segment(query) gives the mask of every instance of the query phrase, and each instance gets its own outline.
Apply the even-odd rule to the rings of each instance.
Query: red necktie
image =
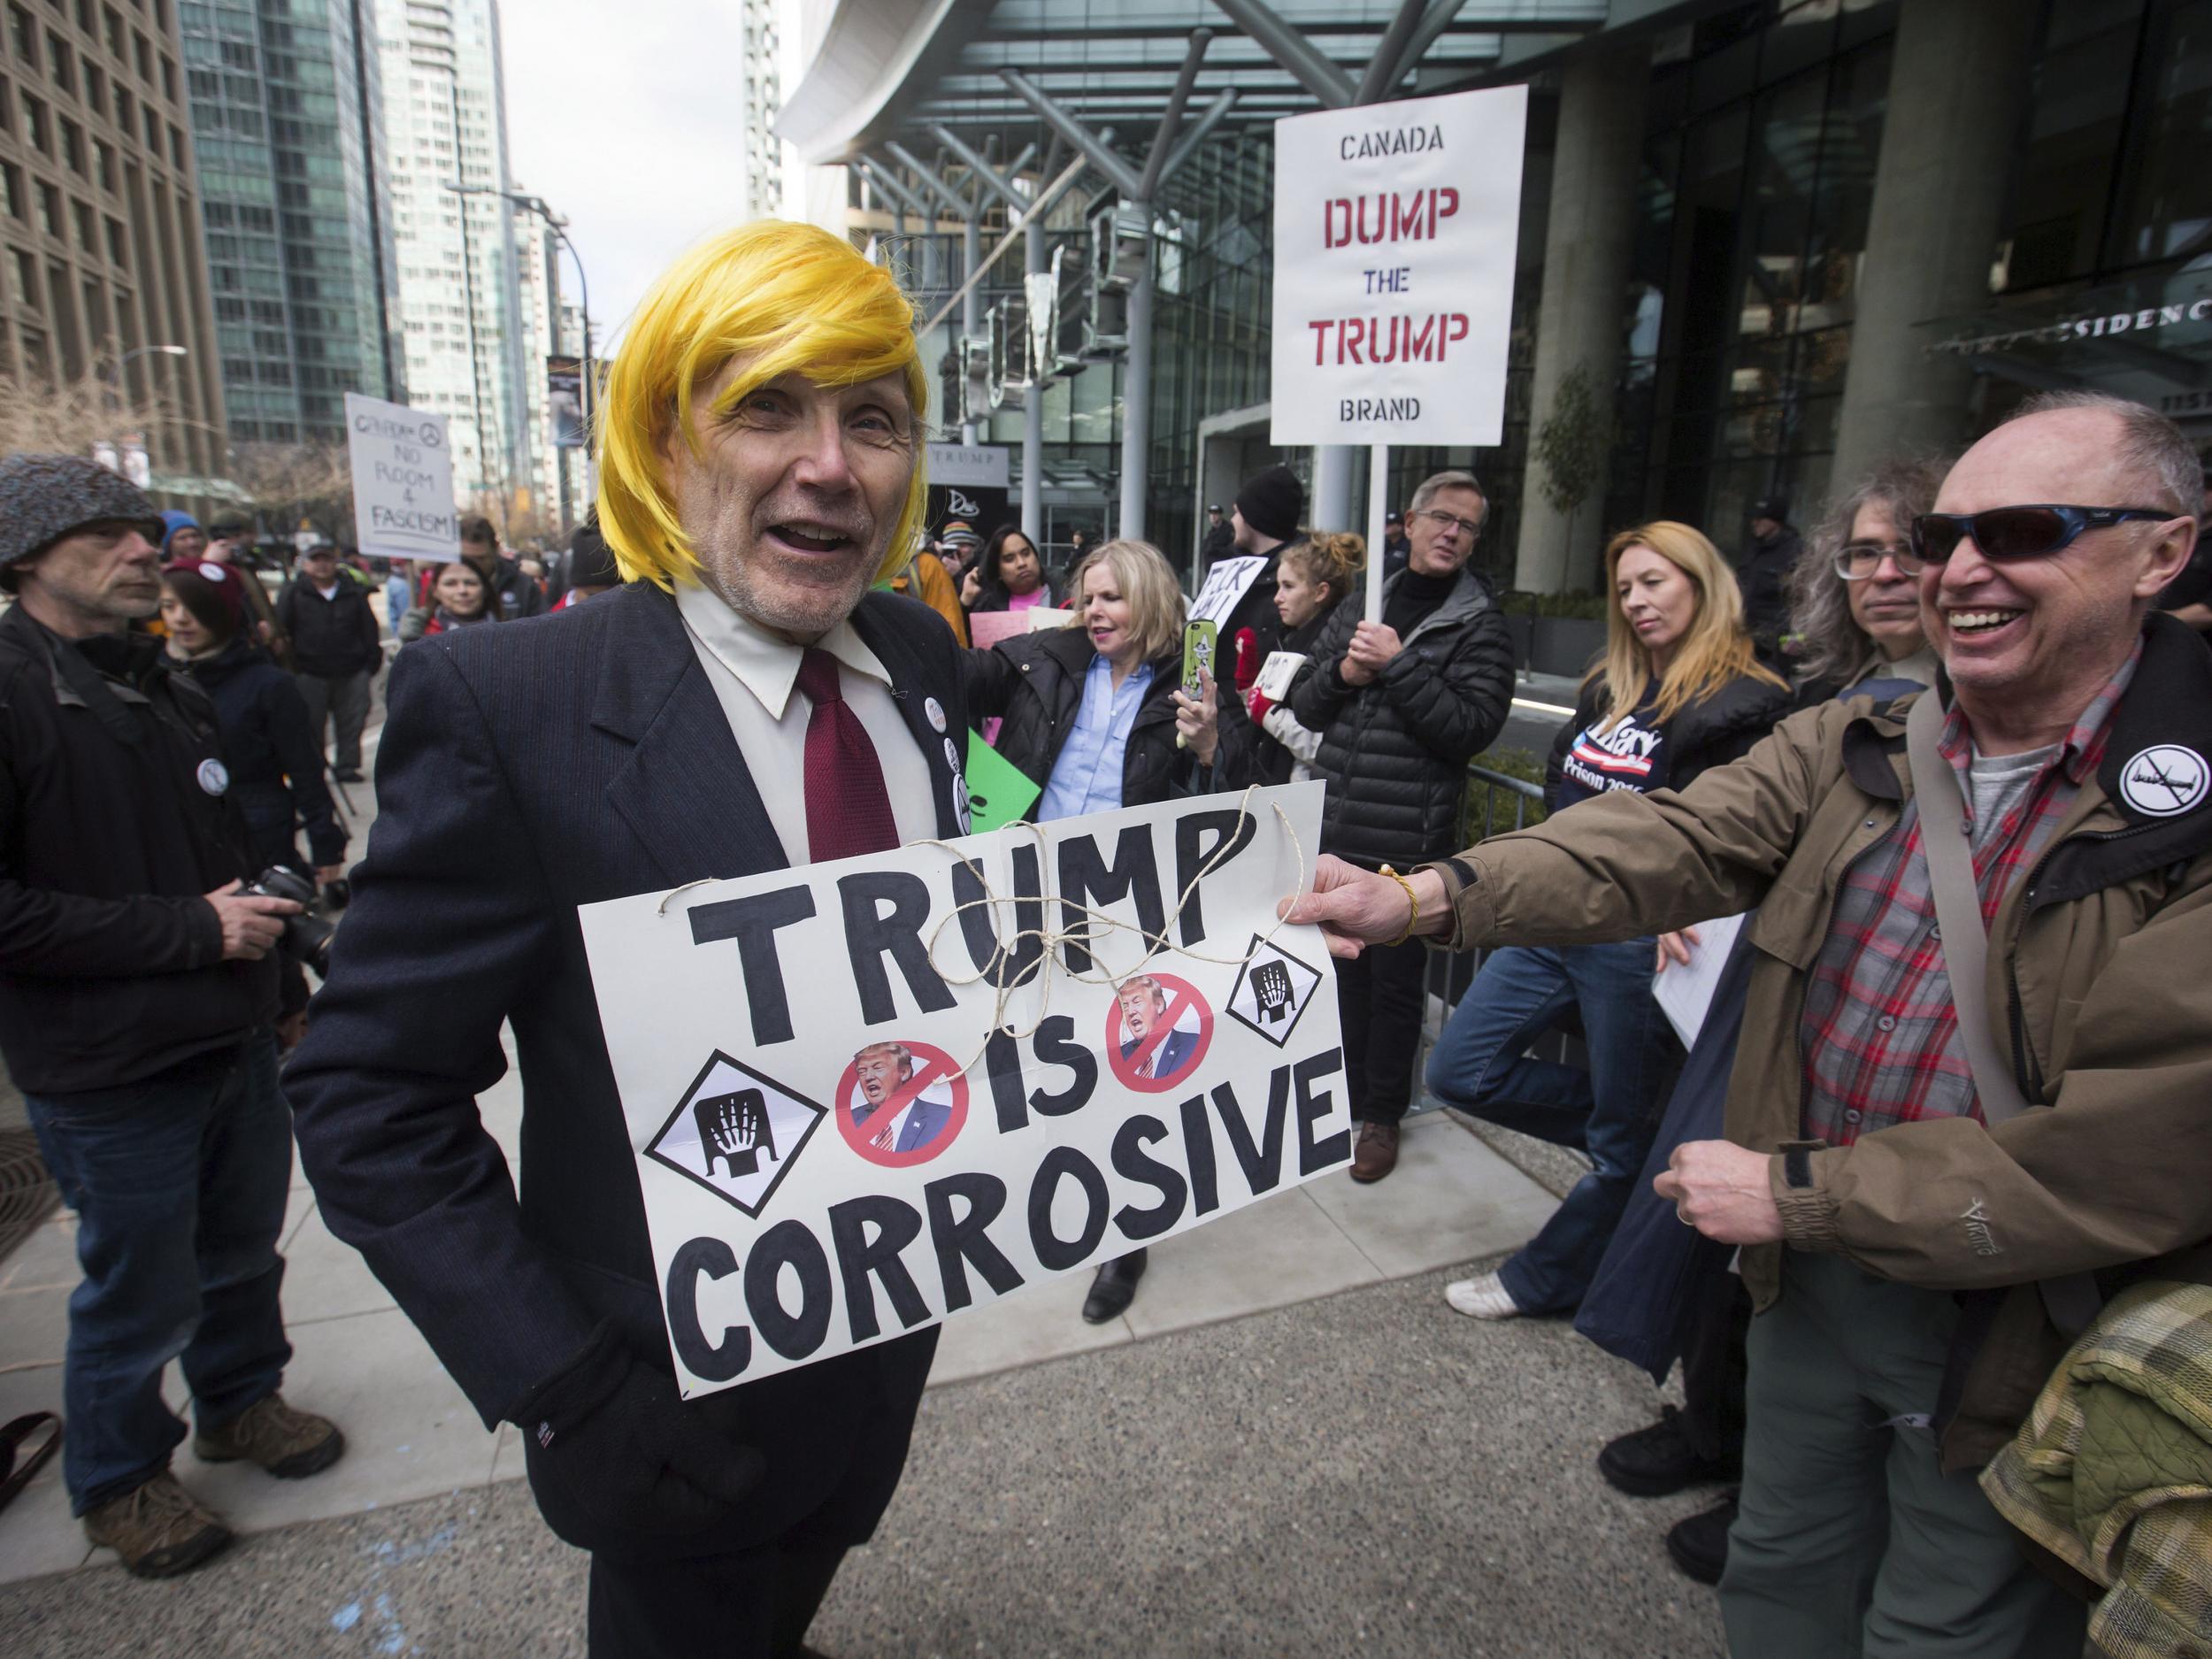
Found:
[[[813,703],[804,741],[804,787],[810,860],[820,863],[895,849],[901,843],[878,755],[862,722],[841,697],[837,658],[823,649],[810,648],[803,650],[795,686]]]

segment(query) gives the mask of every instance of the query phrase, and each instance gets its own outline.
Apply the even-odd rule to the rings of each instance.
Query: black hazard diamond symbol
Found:
[[[645,1149],[648,1157],[681,1173],[757,1219],[824,1116],[826,1109],[717,1049],[704,1065],[668,1119]]]
[[[1229,1016],[1279,1048],[1284,1047],[1325,977],[1318,970],[1255,933],[1248,948],[1248,956],[1225,1009]]]

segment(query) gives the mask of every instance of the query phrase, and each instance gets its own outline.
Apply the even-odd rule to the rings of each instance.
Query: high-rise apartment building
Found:
[[[780,215],[783,211],[783,165],[781,143],[772,127],[780,109],[778,0],[741,0],[740,95],[744,139],[745,214],[748,219]]]
[[[165,420],[145,436],[157,488],[172,499],[204,497],[206,481],[223,475],[227,437],[173,0],[0,0],[0,375],[37,382],[106,379],[135,403],[162,406]]]
[[[563,296],[561,262],[564,256],[551,230],[534,213],[518,212],[515,218],[515,242],[528,386],[526,402],[528,450],[534,467],[525,482],[531,492],[528,516],[543,532],[566,528],[588,516],[582,449],[557,447],[557,414],[550,395],[548,359],[582,357],[580,309]]]
[[[502,522],[516,489],[533,486],[528,425],[530,399],[518,268],[516,213],[500,193],[510,189],[496,0],[379,0],[377,13],[400,312],[405,343],[404,379],[411,405],[449,416],[457,492],[465,503],[478,498]]]
[[[372,0],[179,0],[179,20],[199,170],[201,207],[231,434],[236,442],[342,442],[345,392],[405,401],[390,205],[386,195],[380,67]]]

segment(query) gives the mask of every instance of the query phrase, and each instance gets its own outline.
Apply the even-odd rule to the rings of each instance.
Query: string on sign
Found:
[[[1035,1034],[1049,1014],[1056,973],[1080,983],[1112,985],[1144,972],[1164,951],[1216,965],[1247,967],[1255,953],[1270,945],[1285,923],[1279,915],[1263,935],[1238,956],[1214,955],[1172,944],[1169,938],[1203,880],[1241,845],[1253,818],[1248,802],[1260,785],[1252,785],[1239,797],[1239,822],[1184,887],[1157,934],[1086,904],[1071,904],[1052,889],[1052,861],[1041,855],[1049,843],[1041,826],[1025,821],[1006,827],[1027,832],[1038,845],[1044,887],[1037,895],[999,895],[979,864],[941,839],[916,842],[950,852],[984,888],[983,896],[958,903],[933,928],[926,947],[932,967],[949,986],[963,987],[993,980],[995,991],[992,1018],[983,1044],[961,1070],[970,1072],[984,1059],[992,1036],[1002,1033],[1020,1042]],[[973,973],[948,972],[936,956],[945,928],[976,909],[989,915],[996,944],[989,961]],[[1117,933],[1135,933],[1147,943],[1146,954],[1133,968],[1122,972],[1075,970],[1061,963],[1063,946],[1081,945],[1095,964],[1100,958],[1096,942]],[[1025,1029],[1017,1031],[1007,1022],[1013,995],[1040,979],[1042,987],[1035,1018]],[[1279,803],[1271,807],[1290,841],[1298,872],[1293,896],[1306,890],[1307,869],[1302,843],[1293,823]],[[1022,927],[1018,906],[1037,905],[1041,918],[1074,914],[1072,926]],[[1034,960],[1010,976],[1005,968],[1021,955],[1026,941],[1039,947]],[[998,925],[1002,906],[1017,906],[1010,945]]]

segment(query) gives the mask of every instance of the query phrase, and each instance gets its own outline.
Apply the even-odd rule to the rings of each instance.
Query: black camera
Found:
[[[303,905],[303,913],[283,918],[285,930],[280,946],[288,955],[324,979],[328,973],[330,944],[336,929],[311,912],[318,894],[314,883],[286,867],[272,865],[252,882],[241,887],[240,893],[292,901]]]

